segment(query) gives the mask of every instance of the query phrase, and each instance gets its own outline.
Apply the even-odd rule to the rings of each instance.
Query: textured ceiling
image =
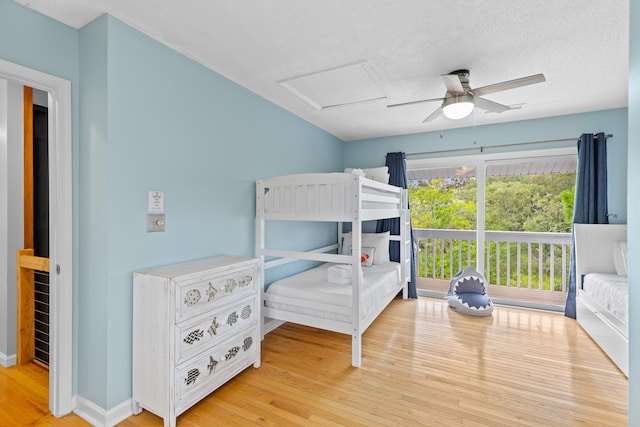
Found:
[[[344,140],[350,140],[430,131],[623,107],[627,107],[629,0],[577,0],[573,1],[511,0],[402,0],[392,2],[388,0],[258,0],[236,1],[204,0],[175,1],[169,0],[16,0],[22,4],[78,29],[104,13],[108,13],[291,112]],[[440,103],[434,102],[388,109],[385,105],[420,99],[444,96],[445,88],[440,75],[462,68],[469,69],[471,88],[540,73],[545,75],[547,82],[488,95],[487,99],[519,108],[501,113],[487,113],[478,109],[469,117],[456,121],[440,117],[426,124],[421,123]],[[372,96],[370,88],[358,103],[358,91],[342,105],[320,108],[289,89],[283,82],[306,83],[303,77],[363,62],[371,73],[383,96]],[[320,88],[304,87],[309,93],[344,92],[351,76],[339,76],[333,88],[330,74],[323,74]],[[365,88],[370,82],[364,81],[353,86]]]

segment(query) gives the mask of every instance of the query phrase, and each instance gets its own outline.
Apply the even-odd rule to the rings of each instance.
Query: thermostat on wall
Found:
[[[164,192],[160,191],[148,191],[148,214],[164,214]]]

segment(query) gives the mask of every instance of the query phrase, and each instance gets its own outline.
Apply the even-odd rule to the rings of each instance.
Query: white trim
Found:
[[[75,405],[74,403],[75,408],[73,412],[95,427],[109,427],[114,426],[133,415],[132,410],[132,401],[129,399],[121,403],[109,410],[105,410],[91,401],[81,396],[77,395],[74,397]]]
[[[484,162],[478,160],[476,166],[476,185],[477,189],[476,198],[476,204],[477,208],[476,217],[476,231],[477,248],[485,248],[485,242],[486,238],[485,229],[485,209],[486,199],[485,195],[486,177],[486,161]],[[485,250],[476,250],[476,270],[480,273],[484,275],[485,261]]]
[[[285,321],[273,319],[269,319],[264,321],[263,333],[262,338],[264,338],[264,335],[268,334],[282,325],[286,323]]]
[[[8,100],[9,92],[8,82],[0,78],[0,191],[0,293],[3,301],[0,307],[0,322],[7,329],[4,333],[0,332],[0,336],[5,336],[6,338],[4,345],[0,344],[0,349],[8,352],[13,350],[9,345],[9,341],[8,337],[9,333],[9,318],[14,316],[15,311],[9,312],[9,296],[8,292],[10,286],[15,286],[15,282],[11,283],[10,278],[16,275],[7,266],[11,264],[9,256],[11,246],[9,242],[9,189],[10,175],[8,166],[10,163],[9,158],[8,141],[9,139],[7,122],[9,122]],[[0,352],[0,363],[7,366],[3,358],[7,358],[4,354]]]
[[[61,416],[69,413],[73,410],[72,387],[72,355],[73,288],[72,241],[72,140],[71,117],[71,85],[69,81],[2,60],[0,60],[0,77],[18,82],[49,93],[49,140],[50,196],[50,265],[51,269],[50,282],[51,286],[50,305],[51,314],[49,400],[49,409],[54,416]],[[56,274],[56,266],[60,266],[60,274]]]
[[[0,365],[6,367],[4,368],[9,367],[15,365],[17,362],[17,358],[16,354],[10,355],[8,356],[2,353],[0,353]]]

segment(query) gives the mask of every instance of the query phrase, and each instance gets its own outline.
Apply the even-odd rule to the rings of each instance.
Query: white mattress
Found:
[[[597,302],[604,308],[623,322],[628,324],[628,281],[627,277],[618,276],[613,274],[591,273],[584,276],[583,291],[589,294],[593,300]]]
[[[269,295],[275,295],[295,298],[307,301],[320,302],[345,307],[351,307],[352,284],[343,285],[327,282],[327,269],[334,263],[326,263],[314,268],[272,283],[265,292]],[[369,311],[377,307],[386,296],[398,289],[400,278],[400,264],[396,262],[390,262],[362,268],[365,281],[361,284],[360,311],[361,318],[365,318]],[[342,314],[292,305],[272,302],[267,302],[267,306],[286,311],[310,315],[327,319],[348,322],[350,317]]]

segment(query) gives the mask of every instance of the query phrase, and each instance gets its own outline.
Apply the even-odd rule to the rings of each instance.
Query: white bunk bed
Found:
[[[628,281],[622,264],[624,252],[620,247],[621,241],[626,247],[627,235],[627,226],[622,224],[574,224],[576,252],[576,315],[578,323],[593,339],[626,376],[628,376]]]
[[[349,173],[315,173],[286,176],[256,181],[256,254],[261,260],[262,301],[262,337],[265,332],[265,321],[290,322],[352,335],[352,366],[361,366],[361,336],[367,328],[400,291],[406,300],[410,266],[410,229],[406,190]],[[268,248],[265,241],[265,229],[268,221],[294,221],[337,222],[338,230],[334,244],[308,251],[294,251]],[[361,267],[362,238],[376,237],[362,232],[362,222],[387,218],[400,218],[400,235],[388,238],[400,242],[400,263],[391,262],[369,267]],[[307,260],[323,262],[320,266],[282,280],[294,285],[293,289],[274,291],[282,281],[278,281],[265,289],[264,271],[297,260]],[[339,285],[327,281],[327,269],[334,264],[350,265],[351,284]],[[351,223],[351,255],[341,246],[345,235],[342,231],[343,223]],[[371,285],[375,278],[380,287],[373,290]]]

